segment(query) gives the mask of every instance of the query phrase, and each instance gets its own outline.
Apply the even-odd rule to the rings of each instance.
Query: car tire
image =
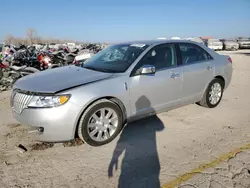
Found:
[[[123,126],[123,115],[121,110],[119,106],[115,103],[109,100],[105,99],[102,99],[95,102],[86,109],[80,119],[78,127],[78,135],[80,139],[81,139],[88,144],[92,146],[100,146],[108,143],[112,141],[120,132]],[[104,113],[105,115],[105,112],[109,113],[108,109],[110,110],[111,108],[112,113],[111,118],[116,113],[115,117],[117,117],[116,126],[112,126],[110,122],[109,125],[102,123],[98,124],[96,121],[95,123],[90,123],[90,121],[95,120],[93,117],[94,114],[98,116],[96,113],[98,113],[101,109],[105,109]],[[111,136],[111,130],[110,128],[106,128],[107,130],[103,130],[103,128],[105,129],[105,126],[111,126],[116,127],[116,128],[112,134]],[[103,140],[97,140],[98,135],[102,130],[103,132],[101,136]],[[91,124],[99,125],[96,127],[92,129],[93,128],[88,126]],[[94,132],[94,129],[99,131],[94,135],[91,136],[91,134],[89,134]],[[110,137],[109,137],[104,134],[108,133]],[[101,114],[99,118],[100,122],[101,122]],[[106,113],[105,117],[108,115]],[[96,134],[97,136],[95,140],[95,138]],[[89,131],[91,130],[92,132]]]
[[[0,69],[0,81],[4,76],[3,71]]]
[[[224,85],[224,81],[222,79],[216,78],[211,81],[203,95],[203,97],[202,99],[198,104],[204,107],[210,108],[214,108],[215,107],[219,104],[221,100],[223,95]],[[217,86],[220,87],[221,91],[216,94],[214,94],[216,99],[217,100],[211,101],[213,97],[212,98],[213,93],[212,88],[216,86],[217,88]],[[216,93],[215,91],[214,93]]]

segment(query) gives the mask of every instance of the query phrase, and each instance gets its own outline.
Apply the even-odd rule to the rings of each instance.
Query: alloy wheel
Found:
[[[116,112],[113,109],[109,108],[102,108],[98,110],[90,116],[87,126],[88,133],[91,139],[92,139],[99,142],[102,141],[104,141],[108,139],[115,133],[118,126],[118,116]]]
[[[214,83],[211,87],[211,89],[209,93],[209,102],[213,105],[217,104],[219,102],[222,95],[222,88],[220,84],[216,82],[217,83]]]

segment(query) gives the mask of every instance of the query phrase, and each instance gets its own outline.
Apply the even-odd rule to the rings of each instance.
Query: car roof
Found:
[[[173,39],[175,40],[162,39],[159,39],[155,40],[144,40],[130,41],[118,43],[115,44],[141,44],[150,45],[154,45],[168,43],[184,42],[185,43],[195,43],[195,42],[187,40],[181,40]]]

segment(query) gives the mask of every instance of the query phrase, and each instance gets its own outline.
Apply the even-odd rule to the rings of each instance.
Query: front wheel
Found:
[[[202,106],[209,108],[213,108],[217,106],[220,102],[222,98],[223,94],[224,87],[224,83],[223,80],[216,78],[212,80],[208,86],[204,94],[202,100],[198,103]]]
[[[121,110],[119,106],[113,102],[109,100],[105,99],[102,99],[90,105],[83,114],[80,120],[78,128],[78,136],[84,141],[90,145],[95,146],[100,146],[108,143],[112,141],[120,132],[122,128],[123,124],[123,119]]]

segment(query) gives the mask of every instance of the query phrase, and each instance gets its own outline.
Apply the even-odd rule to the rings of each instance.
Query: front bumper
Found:
[[[250,44],[244,44],[242,45],[241,43],[239,47],[242,49],[250,49]]]
[[[14,116],[21,124],[30,125],[32,129],[38,129],[41,131],[35,131],[36,140],[50,142],[57,142],[66,141],[74,139],[75,135],[75,131],[81,108],[79,107],[69,101],[67,103],[61,106],[52,108],[27,108],[23,110],[21,114],[19,114],[12,110]]]
[[[235,45],[227,45],[229,46],[225,45],[224,49],[227,50],[238,50],[239,48],[239,46]]]

